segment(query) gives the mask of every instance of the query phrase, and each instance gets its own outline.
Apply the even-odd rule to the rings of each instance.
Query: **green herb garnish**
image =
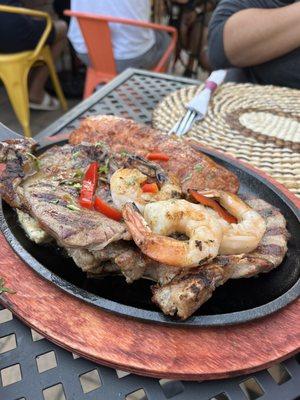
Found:
[[[106,144],[102,141],[99,141],[95,143],[95,147],[102,147]]]
[[[11,289],[4,286],[5,285],[5,281],[4,278],[0,278],[0,294],[4,293],[7,292],[5,293],[10,293],[12,294],[17,293],[15,291]]]
[[[194,166],[194,170],[198,172],[201,172],[203,170],[203,166],[201,164],[197,164]]]
[[[74,211],[80,211],[80,208],[72,204],[68,204],[66,207],[71,210]]]
[[[108,165],[105,165],[98,168],[99,175],[100,174],[105,174],[105,175],[107,174],[109,170]]]
[[[35,165],[38,172],[40,169],[40,161],[36,156],[29,152],[25,153],[35,162]]]
[[[57,199],[53,199],[49,201],[49,203],[56,204],[60,203],[59,202],[59,200]]]
[[[124,150],[120,152],[121,157],[126,157],[130,154],[125,150]]]
[[[76,189],[81,189],[82,188],[82,184],[78,183],[75,183],[71,185]]]
[[[98,173],[101,174],[107,175],[109,171],[109,167],[110,157],[108,157],[105,162],[105,165],[99,167],[98,169]]]
[[[72,154],[72,158],[75,159],[79,156],[80,152],[81,151],[77,151]]]
[[[75,171],[75,172],[73,176],[75,178],[82,178],[84,174],[83,171],[79,170]]]

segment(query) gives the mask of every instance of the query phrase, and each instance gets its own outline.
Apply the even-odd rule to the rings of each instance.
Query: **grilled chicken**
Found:
[[[239,185],[237,177],[231,172],[216,163],[207,156],[193,149],[186,141],[173,136],[169,137],[160,132],[149,127],[140,125],[131,120],[112,116],[99,116],[86,118],[78,129],[72,132],[69,138],[69,142],[74,145],[84,142],[96,143],[100,141],[108,145],[115,154],[125,150],[144,157],[150,152],[164,152],[170,156],[169,162],[159,162],[167,173],[173,174],[178,178],[181,183],[182,188],[185,193],[189,189],[220,189],[234,193],[238,191]]]

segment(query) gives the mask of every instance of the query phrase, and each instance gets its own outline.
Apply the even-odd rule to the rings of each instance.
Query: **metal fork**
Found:
[[[177,121],[175,125],[171,129],[168,133],[169,135],[174,134],[178,136],[181,136],[188,132],[195,121],[199,121],[204,118],[207,112],[209,101],[212,94],[216,89],[224,80],[226,74],[226,70],[213,71],[205,83],[204,89],[199,93],[186,105],[187,111],[185,115]]]

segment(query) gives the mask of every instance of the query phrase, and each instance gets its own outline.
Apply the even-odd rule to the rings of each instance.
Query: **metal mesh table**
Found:
[[[68,352],[48,341],[22,323],[7,310],[0,307],[0,400],[112,400],[116,399],[133,400],[198,400],[295,400],[300,399],[300,359],[299,355],[266,370],[253,374],[225,380],[201,382],[185,382],[145,378],[97,365]],[[195,84],[196,81],[134,70],[128,70],[69,112],[38,135],[36,139],[42,141],[45,136],[71,131],[79,124],[81,119],[94,114],[112,114],[131,118],[147,124],[151,123],[151,114],[154,107],[165,95],[188,84]]]

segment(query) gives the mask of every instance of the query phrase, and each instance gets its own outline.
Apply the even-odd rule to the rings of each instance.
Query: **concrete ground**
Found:
[[[4,87],[0,85],[0,121],[11,129],[21,134],[22,132],[22,128],[16,117],[7,95]],[[37,111],[31,110],[30,115],[30,120],[33,136],[38,133],[60,117],[64,112],[60,109],[56,111]],[[69,99],[68,102],[69,109],[73,108],[76,105],[80,102],[80,99],[72,100]]]

